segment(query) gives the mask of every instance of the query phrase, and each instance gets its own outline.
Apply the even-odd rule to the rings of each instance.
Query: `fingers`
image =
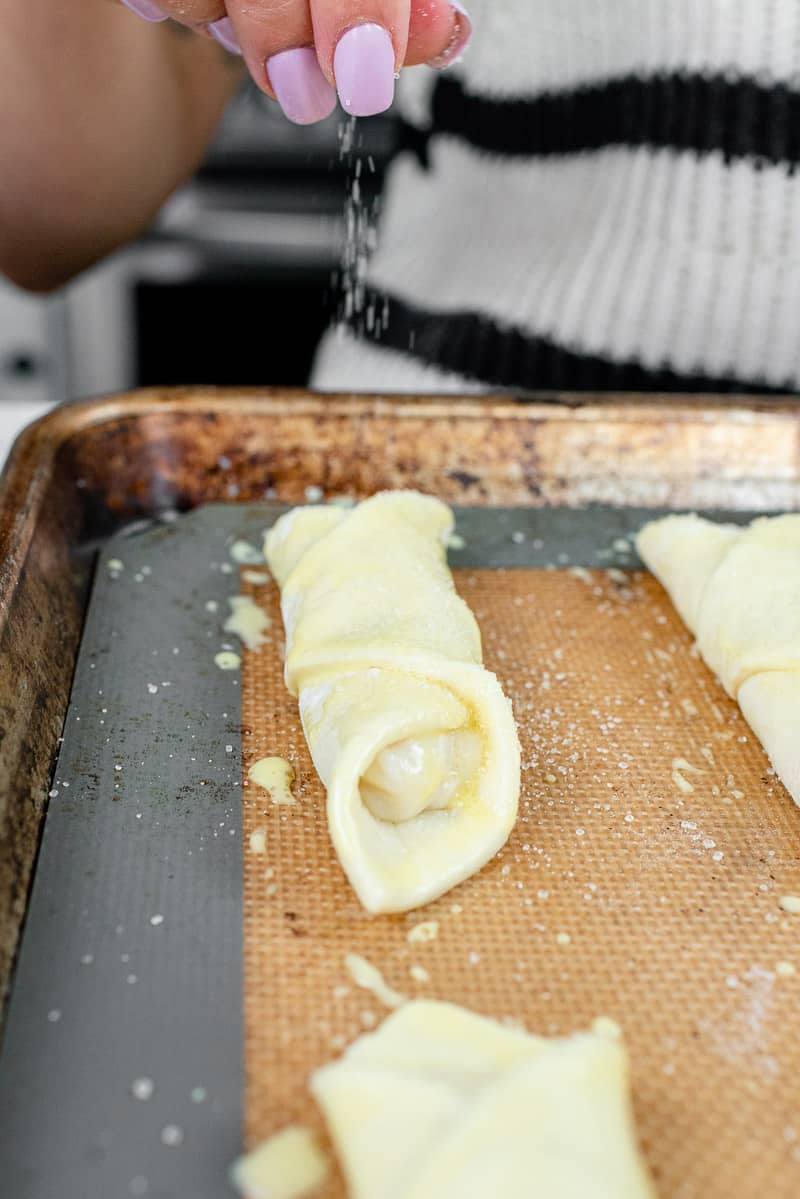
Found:
[[[257,0],[228,0],[227,10],[232,30],[241,49],[250,73],[260,88],[277,99],[288,118],[298,124],[310,124],[330,116],[336,105],[336,91],[322,73],[313,45],[314,35],[308,0]]]
[[[391,0],[374,10],[375,21],[360,24],[353,19],[355,11],[363,11],[363,0],[310,0],[316,47],[323,73],[335,83],[342,106],[348,113],[358,116],[372,115],[388,108],[393,101],[395,80],[400,67],[428,63],[437,67],[444,67],[457,59],[471,37],[471,24],[461,4],[446,0]]]
[[[355,29],[362,25],[376,25],[389,34],[394,51],[395,74],[403,66],[427,64],[442,68],[456,60],[463,51],[471,37],[472,27],[468,14],[459,0],[390,0],[381,4],[374,0],[367,16],[363,0],[309,0],[317,52],[323,71],[331,82],[337,82],[341,94],[343,82],[337,72],[337,53],[341,53],[343,40]],[[365,60],[381,54],[379,38],[364,34],[365,48],[360,56]]]
[[[430,61],[441,67],[457,56],[472,29],[460,3],[457,8],[447,0],[294,0],[294,4],[285,0],[228,0],[227,7],[231,24],[254,79],[264,91],[275,96],[290,119],[303,124],[319,120],[333,111],[337,94],[345,112],[364,117],[385,111],[393,101],[396,75],[401,66]]]
[[[404,60],[409,30],[410,0],[310,0],[227,0],[228,13],[252,76],[263,90],[274,93],[287,111],[302,109],[301,99],[324,95],[331,111],[336,99],[334,54],[340,41],[344,41],[341,71],[347,76],[362,63],[370,76],[379,106],[370,111],[381,111],[390,103],[394,85],[394,74]],[[315,71],[310,57],[296,52],[314,47],[317,64]],[[283,98],[290,93],[292,101],[287,108]]]
[[[321,67],[327,78],[338,86],[345,111],[354,111],[348,102],[348,94],[360,86],[367,96],[372,91],[377,102],[387,97],[384,107],[391,103],[394,87],[394,76],[405,60],[411,14],[411,0],[309,0],[316,48]],[[371,115],[366,112],[353,115]]]
[[[345,111],[356,116],[372,115],[386,110],[393,101],[396,75],[400,67],[426,63],[442,68],[456,60],[471,36],[471,25],[463,7],[446,0],[424,0],[420,3],[385,3],[374,22],[362,23],[348,22],[348,15],[361,7],[359,0],[331,4],[330,0],[310,0],[316,48],[323,72],[335,82],[340,102]]]
[[[471,35],[471,22],[459,0],[226,0],[121,0],[132,10],[148,21],[172,19],[213,37],[232,53],[242,54],[253,78],[261,89],[278,100],[286,115],[297,124],[309,124],[327,117],[335,109],[337,95],[345,112],[361,117],[382,112],[392,104],[396,77],[400,67],[426,63],[442,69],[458,59]]]

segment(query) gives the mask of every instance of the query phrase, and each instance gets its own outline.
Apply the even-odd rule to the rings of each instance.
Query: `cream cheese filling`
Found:
[[[401,823],[413,819],[424,811],[445,809],[451,806],[459,793],[480,768],[481,756],[481,739],[478,733],[467,728],[407,738],[387,746],[379,752],[361,778],[359,788],[362,801],[375,818],[394,823]]]

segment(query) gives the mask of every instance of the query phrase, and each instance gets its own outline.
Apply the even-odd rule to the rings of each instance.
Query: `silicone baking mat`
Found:
[[[445,999],[541,1034],[568,1034],[605,1015],[620,1024],[630,1050],[638,1131],[662,1199],[795,1199],[800,1192],[800,976],[799,919],[781,911],[779,897],[800,888],[800,816],[739,713],[693,651],[692,640],[656,582],[645,573],[563,567],[559,569],[459,570],[456,584],[481,624],[486,660],[513,699],[522,745],[521,815],[507,847],[478,875],[430,906],[402,917],[369,917],[360,907],[337,862],[326,831],[323,790],[312,767],[293,701],[282,686],[282,634],[275,587],[249,588],[273,618],[273,636],[261,650],[244,655],[242,694],[244,770],[262,755],[286,756],[296,770],[295,806],[274,805],[253,782],[244,787],[246,1128],[250,1145],[292,1120],[323,1128],[306,1086],[309,1073],[386,1015],[372,994],[354,986],[343,963],[347,953],[359,953],[382,971],[389,985],[407,994]],[[421,920],[438,921],[438,935],[428,943],[409,943],[408,932]],[[338,1175],[324,1193],[339,1199],[345,1191]],[[264,854],[248,848],[251,834],[263,833]],[[430,981],[414,981],[411,967],[423,967]]]
[[[787,1199],[800,1193],[797,1009],[800,980],[777,965],[800,966],[799,922],[779,909],[780,895],[800,892],[800,817],[730,702],[691,651],[691,640],[654,582],[637,571],[629,537],[652,513],[630,508],[459,509],[463,546],[451,554],[460,587],[482,625],[487,660],[513,697],[524,748],[522,817],[506,850],[477,877],[422,912],[392,918],[370,918],[356,902],[330,847],[321,795],[282,676],[282,633],[272,586],[254,589],[273,617],[269,642],[234,671],[220,671],[213,659],[236,639],[223,630],[228,597],[251,587],[229,554],[238,537],[258,545],[279,504],[208,505],[176,521],[132,530],[109,541],[98,562],[27,918],[0,1060],[0,1192],[16,1199],[221,1199],[244,1131],[250,1144],[294,1119],[320,1125],[306,1089],[308,1073],[385,1015],[370,993],[355,990],[343,964],[346,952],[361,953],[405,994],[440,996],[548,1035],[585,1027],[599,1014],[618,1021],[631,1048],[638,1127],[663,1199]],[[246,779],[249,764],[266,753],[289,757],[297,768],[296,805],[277,808]],[[408,929],[428,918],[440,922],[435,941],[409,944]],[[264,831],[264,854],[249,848],[252,832]],[[678,757],[703,773],[675,775]],[[412,965],[429,972],[429,983],[414,981]]]

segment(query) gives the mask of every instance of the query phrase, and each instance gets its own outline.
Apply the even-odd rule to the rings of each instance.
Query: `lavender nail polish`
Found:
[[[345,111],[354,116],[370,116],[389,109],[394,97],[395,75],[395,56],[393,44],[387,31],[380,25],[368,23],[354,26],[342,35],[336,47],[333,63],[339,99]]]
[[[236,55],[241,55],[242,51],[232,23],[229,18],[223,18],[211,23],[207,26],[208,30],[217,41],[230,53]]]
[[[450,0],[451,6],[457,15],[451,42],[441,54],[427,64],[438,69],[445,69],[459,61],[471,40],[473,29],[470,17],[463,5],[456,0]]]
[[[169,19],[152,0],[122,0],[122,3],[138,16],[149,22],[162,22]]]
[[[311,47],[302,47],[281,52],[271,57],[266,64],[271,84],[284,114],[294,123],[302,125],[312,124],[329,116],[336,106],[336,93],[322,73],[315,50]]]

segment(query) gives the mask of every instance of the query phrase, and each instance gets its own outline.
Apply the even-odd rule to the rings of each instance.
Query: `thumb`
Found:
[[[472,23],[466,10],[458,0],[412,0],[407,52],[404,65],[410,66],[424,63],[439,68],[447,67],[459,59],[472,36]]]

